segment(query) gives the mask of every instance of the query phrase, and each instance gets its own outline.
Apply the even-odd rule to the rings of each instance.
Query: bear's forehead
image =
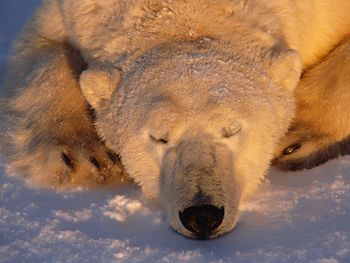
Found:
[[[268,83],[257,81],[263,77],[258,77],[252,78],[249,72],[239,71],[231,71],[214,66],[215,67],[200,67],[200,65],[195,65],[195,67],[183,65],[183,68],[178,71],[172,67],[162,67],[149,69],[141,76],[134,83],[137,89],[149,96],[152,103],[178,101],[194,100],[196,104],[205,101],[225,100],[225,98],[233,97],[243,95],[248,93],[252,95],[261,95],[262,87]],[[128,85],[134,86],[133,83],[125,83]],[[193,70],[193,68],[198,68],[198,70]]]
[[[121,93],[126,93],[130,103],[136,103],[144,108],[149,112],[159,109],[169,112],[179,112],[184,111],[199,112],[204,111],[208,113],[213,109],[232,109],[239,110],[244,108],[247,111],[254,103],[256,97],[264,98],[263,90],[260,83],[256,83],[254,79],[249,78],[244,72],[222,72],[219,67],[214,71],[200,69],[204,71],[198,74],[185,69],[180,74],[176,73],[172,67],[160,67],[159,70],[151,69],[147,69],[144,73],[128,81],[124,81]]]
[[[186,54],[183,56],[171,56],[145,59],[137,62],[134,66],[127,69],[124,78],[127,84],[133,82],[141,82],[144,84],[150,84],[154,86],[176,86],[180,83],[184,84],[187,82],[193,86],[197,84],[203,87],[209,87],[212,89],[218,89],[223,90],[229,84],[246,85],[250,85],[257,80],[261,79],[263,72],[259,72],[259,69],[252,68],[250,64],[238,61],[233,58],[217,56],[209,54]]]

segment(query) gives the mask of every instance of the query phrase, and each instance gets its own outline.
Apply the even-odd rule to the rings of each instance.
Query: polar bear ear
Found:
[[[286,88],[291,90],[295,88],[300,79],[301,74],[302,70],[302,62],[299,54],[297,51],[290,49],[281,51],[277,51],[272,54],[270,68],[270,75],[273,81],[278,84]]]
[[[110,99],[117,88],[121,79],[121,71],[115,68],[111,69],[105,69],[98,67],[93,66],[83,72],[80,76],[80,87],[84,96],[88,102],[94,109],[98,109],[102,106],[104,101],[108,101]]]

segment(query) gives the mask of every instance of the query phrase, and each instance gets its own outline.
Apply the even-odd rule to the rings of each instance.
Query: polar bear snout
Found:
[[[198,238],[202,238],[205,239],[212,236],[214,230],[218,228],[222,224],[224,217],[225,212],[224,211],[224,207],[219,208],[213,205],[199,205],[197,206],[191,206],[187,208],[182,212],[179,212],[179,217],[181,222],[185,228]]]
[[[168,220],[173,229],[182,234],[188,237],[198,239],[211,239],[219,236],[233,229],[237,221],[239,204],[241,193],[234,168],[234,159],[232,151],[223,143],[217,142],[208,135],[202,132],[199,136],[198,132],[196,138],[188,136],[183,136],[184,139],[175,147],[170,147],[165,153],[163,160],[163,165],[161,171],[159,189],[162,203],[167,212]]]

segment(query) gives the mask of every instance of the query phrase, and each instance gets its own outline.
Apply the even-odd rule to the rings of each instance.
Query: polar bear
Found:
[[[213,1],[197,0],[104,0],[46,0],[28,24],[17,43],[5,87],[10,98],[2,116],[6,123],[1,151],[7,155],[9,172],[23,175],[35,185],[67,188],[78,185],[87,186],[118,183],[120,176],[126,174],[139,185],[147,197],[160,200],[167,212],[170,225],[178,232],[192,238],[213,238],[232,230],[238,221],[240,204],[252,194],[263,178],[273,157],[279,164],[280,141],[292,123],[295,112],[294,92],[302,73],[312,75],[312,68],[322,62],[330,51],[342,42],[350,32],[350,0],[335,4],[329,0],[296,1],[288,0],[217,0]],[[326,73],[319,69],[314,77],[319,84]],[[284,153],[298,149],[288,146]],[[335,137],[327,143],[334,143]],[[313,107],[321,107],[316,102]]]

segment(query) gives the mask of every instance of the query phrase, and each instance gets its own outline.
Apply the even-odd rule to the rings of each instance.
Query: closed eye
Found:
[[[223,138],[228,138],[232,137],[237,134],[241,131],[241,125],[237,123],[234,124],[227,127],[222,128],[221,130],[221,134]]]
[[[167,139],[164,137],[162,137],[158,138],[152,135],[150,135],[150,139],[154,142],[158,144],[166,144],[168,143],[168,139]]]

